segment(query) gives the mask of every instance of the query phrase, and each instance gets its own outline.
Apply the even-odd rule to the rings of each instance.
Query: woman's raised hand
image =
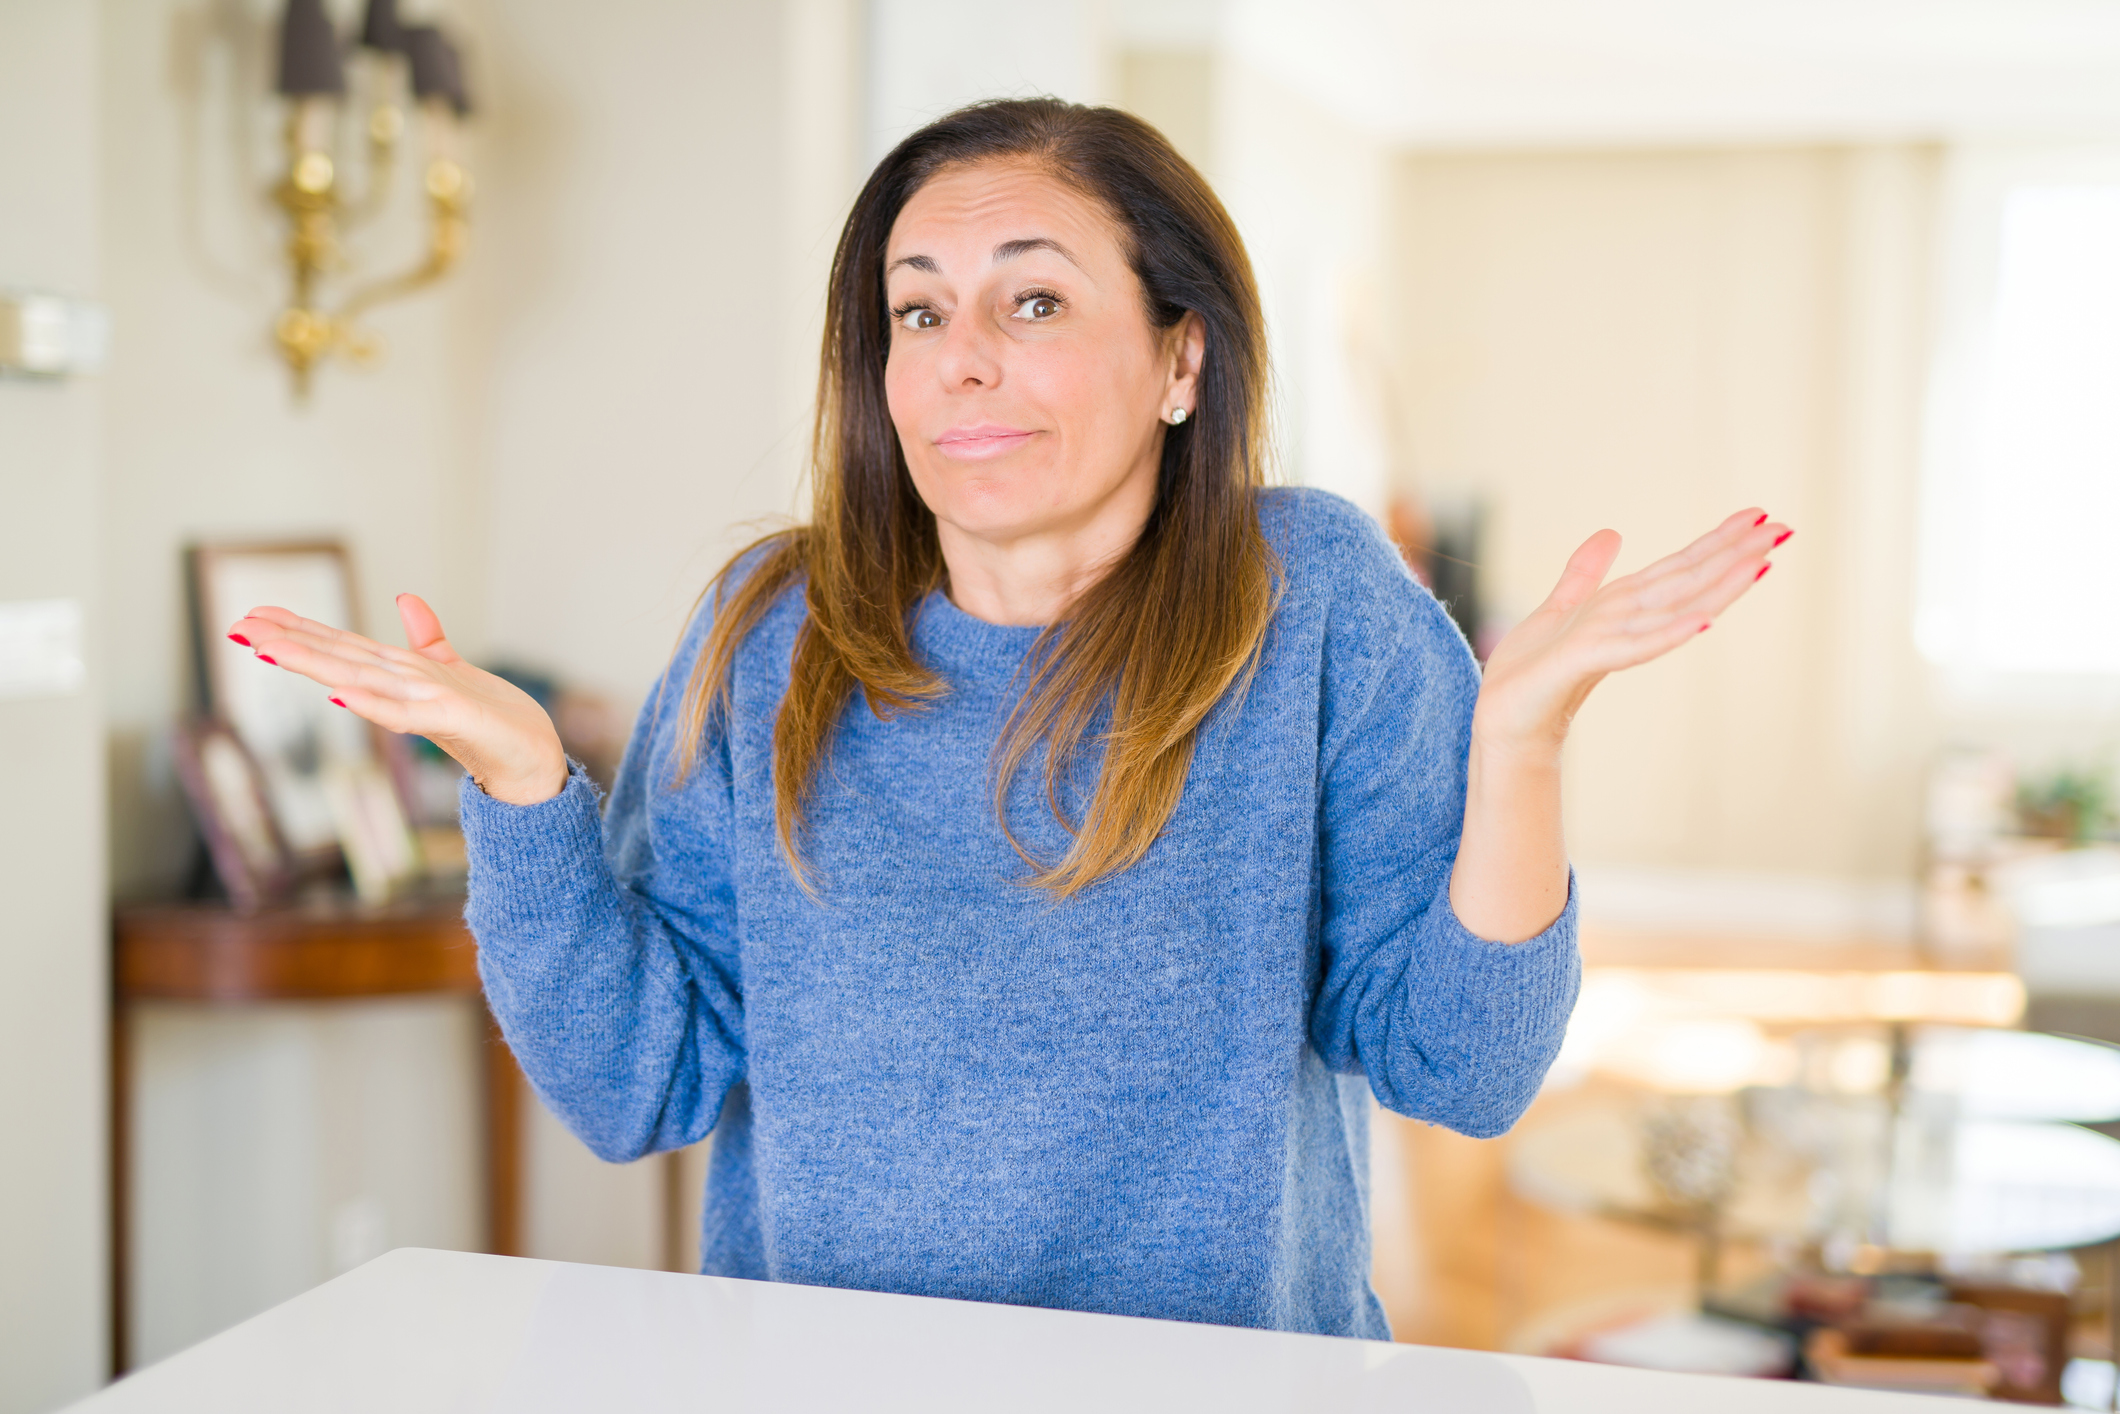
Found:
[[[1607,674],[1658,658],[1698,635],[1768,571],[1768,554],[1794,533],[1756,508],[1739,512],[1683,550],[1630,575],[1603,583],[1622,543],[1616,531],[1600,531],[1576,550],[1557,586],[1537,610],[1508,633],[1488,657],[1473,728],[1484,749],[1538,753],[1557,751],[1575,714],[1593,687]]]
[[[557,733],[545,710],[519,688],[466,662],[451,648],[433,611],[417,596],[405,593],[396,600],[410,648],[396,648],[271,607],[257,608],[230,628],[229,638],[252,649],[265,663],[309,678],[328,689],[334,702],[391,731],[425,736],[459,762],[489,795],[511,804],[530,805],[556,796],[565,786],[569,767]]]

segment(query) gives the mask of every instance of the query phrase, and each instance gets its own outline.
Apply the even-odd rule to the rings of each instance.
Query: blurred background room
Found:
[[[1514,1134],[1483,1142],[1380,1114],[1375,1130],[1376,1282],[1401,1340],[2111,1407],[2120,1177],[2120,623],[2120,5],[2108,0],[747,0],[0,0],[0,725],[9,755],[0,835],[0,1414],[40,1414],[399,1245],[686,1270],[695,1264],[702,1153],[603,1166],[540,1109],[489,1032],[462,928],[452,769],[438,754],[229,673],[215,627],[267,597],[395,639],[394,594],[424,594],[461,650],[547,701],[574,753],[605,776],[696,595],[733,548],[797,510],[831,242],[863,173],[904,132],[968,99],[1038,93],[1127,107],[1157,124],[1214,182],[1250,245],[1275,340],[1281,478],[1340,492],[1379,517],[1479,649],[1534,605],[1591,530],[1620,529],[1626,570],[1750,503],[1799,528],[1775,577],[1697,646],[1604,686],[1569,746],[1569,837],[1583,899],[1584,993],[1560,1065]]]

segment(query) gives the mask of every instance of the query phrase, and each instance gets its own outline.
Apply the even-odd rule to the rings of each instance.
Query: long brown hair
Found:
[[[943,170],[989,161],[1031,162],[1097,201],[1119,227],[1153,327],[1168,331],[1192,312],[1206,329],[1197,409],[1165,436],[1155,503],[1138,541],[1039,638],[1026,662],[1024,689],[996,748],[995,805],[1003,830],[1036,871],[1031,882],[1063,898],[1141,859],[1177,808],[1202,720],[1256,665],[1274,609],[1278,568],[1258,524],[1257,492],[1264,478],[1267,360],[1263,320],[1248,259],[1233,223],[1206,182],[1151,125],[1116,110],[1038,99],[975,103],[914,132],[883,159],[858,195],[837,246],[830,279],[812,449],[813,512],[809,524],[764,538],[743,552],[710,583],[714,619],[687,688],[677,778],[694,768],[705,734],[725,723],[736,649],[788,586],[803,583],[807,602],[773,736],[776,819],[783,851],[806,884],[799,839],[807,802],[841,716],[857,688],[880,719],[918,708],[947,692],[947,684],[918,660],[909,641],[912,611],[947,580],[932,514],[915,491],[885,399],[885,367],[890,335],[883,260],[894,221],[915,192]],[[1043,741],[1047,801],[1073,841],[1059,861],[1033,860],[1010,831],[1005,804],[1013,777]],[[1089,728],[1108,711],[1096,786],[1080,821],[1068,819],[1060,788],[1081,755]]]

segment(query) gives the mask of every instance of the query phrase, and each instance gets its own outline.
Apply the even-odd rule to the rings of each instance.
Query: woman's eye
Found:
[[[1055,298],[1044,294],[1024,297],[1011,317],[1031,321],[1049,319],[1059,312],[1061,303]]]
[[[902,312],[899,320],[901,327],[909,331],[924,331],[938,328],[942,322],[937,314],[931,309],[924,307],[915,307]]]

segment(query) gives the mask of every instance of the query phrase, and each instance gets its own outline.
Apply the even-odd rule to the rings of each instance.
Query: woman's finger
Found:
[[[265,605],[255,607],[244,616],[243,620],[251,620],[283,626],[297,626],[309,622],[291,611],[277,606]]]
[[[354,634],[339,632],[317,633],[305,628],[262,627],[244,620],[238,627],[251,631],[241,635],[254,650],[270,660],[286,648],[298,643],[314,650],[338,656],[354,662],[384,665],[405,674],[423,674],[432,670],[430,662],[413,653]]]
[[[1744,538],[1747,533],[1764,525],[1770,519],[1766,510],[1755,506],[1733,512],[1714,527],[1683,548],[1646,569],[1643,573],[1648,576],[1664,570],[1685,568]]]
[[[330,701],[389,731],[400,733],[418,732],[414,713],[408,711],[406,704],[353,687],[330,688]]]
[[[254,650],[269,659],[297,646],[360,666],[374,666],[406,676],[426,676],[432,672],[431,665],[404,650],[391,648],[358,638],[323,639],[300,631],[286,630],[257,639]]]
[[[1587,637],[1598,644],[1593,653],[1607,647],[1623,655],[1634,651],[1628,646],[1645,639],[1661,640],[1676,625],[1684,625],[1693,632],[1702,631],[1746,593],[1766,574],[1772,563],[1758,559],[1742,559],[1726,567],[1719,579],[1677,604],[1654,606],[1635,602],[1601,627],[1588,626]],[[1685,641],[1682,632],[1675,641]]]
[[[1709,621],[1714,615],[1695,610],[1682,612],[1660,609],[1639,609],[1614,622],[1599,638],[1623,643],[1647,635],[1659,634],[1672,623],[1682,617],[1698,623]]]
[[[229,636],[245,646],[258,647],[261,639],[283,635],[305,635],[316,643],[366,654],[387,661],[417,666],[431,660],[400,648],[274,607],[267,606],[257,609],[231,627]]]
[[[1617,532],[1606,529],[1595,533],[1573,553],[1561,577],[1541,608],[1565,613],[1571,611],[1594,595],[1621,549],[1621,538]]]
[[[1579,632],[1566,655],[1567,671],[1574,676],[1600,676],[1629,667],[1671,650],[1712,625],[1713,616],[1702,612],[1675,613],[1648,611]]]
[[[419,595],[407,593],[398,596],[396,602],[410,651],[434,661],[455,662],[458,656],[449,645],[437,615]]]
[[[1717,567],[1720,572],[1711,580],[1691,586],[1690,592],[1676,597],[1663,607],[1675,612],[1698,612],[1713,617],[1721,614],[1769,572],[1773,563],[1762,552],[1735,558]]]
[[[1672,602],[1719,578],[1729,564],[1743,559],[1762,557],[1776,542],[1775,536],[1786,528],[1763,522],[1756,526],[1746,528],[1734,537],[1717,536],[1713,546],[1688,547],[1702,552],[1688,555],[1684,563],[1667,564],[1658,568],[1658,573],[1639,582],[1637,590],[1650,602]]]
[[[1727,544],[1693,564],[1674,571],[1636,591],[1640,602],[1650,605],[1675,606],[1686,604],[1719,586],[1725,578],[1741,567],[1756,576],[1772,550],[1794,533],[1788,527],[1770,522],[1750,529],[1736,541]]]
[[[1711,626],[1712,620],[1706,615],[1686,614],[1674,616],[1671,621],[1659,629],[1614,641],[1610,646],[1605,671],[1616,671],[1646,663],[1664,655],[1687,643]]]
[[[284,610],[267,607],[256,610],[231,626],[228,636],[239,644],[257,649],[263,641],[300,634],[313,642],[361,652],[384,658],[394,655],[403,660],[416,661],[403,650],[379,643],[364,636],[301,617]]]
[[[274,667],[298,674],[333,689],[355,688],[406,703],[430,702],[443,694],[440,686],[427,677],[403,673],[380,663],[358,660],[336,652],[326,651],[301,640],[287,637],[264,641],[271,652],[260,650],[260,656]]]
[[[1697,566],[1705,560],[1742,543],[1748,534],[1766,526],[1769,517],[1764,510],[1754,507],[1733,513],[1715,527],[1683,548],[1626,577],[1626,582],[1636,587],[1645,587]]]
[[[321,638],[341,638],[366,640],[360,635],[317,621],[305,618],[279,606],[261,606],[253,609],[232,627],[240,629],[247,625],[258,625],[263,632],[290,630],[306,632]]]

